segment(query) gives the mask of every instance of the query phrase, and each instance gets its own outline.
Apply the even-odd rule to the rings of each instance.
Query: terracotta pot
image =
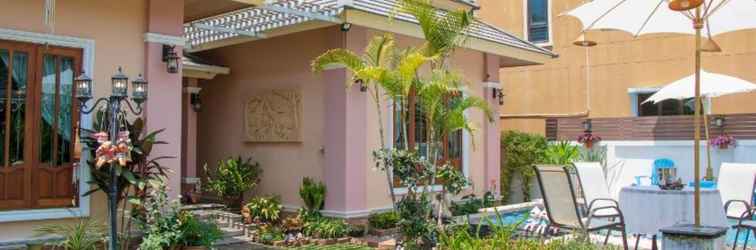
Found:
[[[188,195],[189,200],[191,204],[198,204],[200,202],[201,194],[197,192],[190,192]]]
[[[207,250],[210,249],[205,246],[184,246],[183,245],[182,250]]]
[[[594,144],[594,142],[592,141],[586,141],[584,144],[587,149],[592,149]]]
[[[729,146],[726,144],[720,144],[719,147],[719,149],[724,150],[728,149]]]

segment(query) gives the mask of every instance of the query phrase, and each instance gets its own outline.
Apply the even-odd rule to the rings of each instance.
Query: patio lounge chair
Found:
[[[544,203],[551,225],[562,228],[585,231],[589,233],[606,229],[608,232],[604,244],[607,243],[609,234],[614,230],[621,231],[622,235],[624,249],[628,250],[624,219],[618,206],[593,207],[586,217],[582,217],[578,209],[578,204],[573,183],[568,171],[566,167],[562,166],[546,165],[540,165],[534,167]],[[602,210],[613,210],[620,215],[615,220],[608,220],[595,218],[594,214]]]
[[[619,203],[611,197],[602,166],[597,162],[576,162],[574,165],[577,171],[578,176],[582,189],[584,199],[585,198],[586,207],[585,214],[593,208],[610,206],[619,207]],[[616,217],[620,215],[615,210],[597,210],[593,217]]]
[[[746,245],[751,232],[756,228],[756,221],[752,220],[754,213],[753,203],[754,193],[754,189],[756,186],[756,164],[723,163],[720,168],[718,182],[717,184],[724,204],[725,213],[729,219],[736,219],[740,222],[734,227],[737,228],[736,234],[736,240],[739,235],[742,229],[746,229]],[[737,245],[737,240],[733,241],[733,250]]]
[[[748,241],[750,237],[750,233],[753,232],[756,236],[756,221],[752,219],[755,213],[756,215],[756,208],[752,208],[742,214],[741,218],[738,220],[738,224],[733,227],[737,229],[735,238],[732,249],[735,250],[737,246],[738,241],[737,240],[739,236],[741,230],[746,230],[746,236],[743,248],[745,250],[748,245]]]

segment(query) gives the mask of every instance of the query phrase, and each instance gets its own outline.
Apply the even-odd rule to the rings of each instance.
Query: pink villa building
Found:
[[[145,115],[149,129],[166,129],[161,138],[170,144],[158,146],[156,155],[171,155],[177,158],[161,162],[174,170],[168,179],[173,198],[201,183],[205,162],[212,168],[218,160],[231,156],[251,156],[260,163],[264,171],[261,183],[253,194],[280,194],[286,209],[296,210],[301,204],[297,193],[302,177],[313,177],[328,185],[325,215],[355,219],[391,206],[382,172],[372,171],[371,151],[379,147],[376,112],[368,95],[358,88],[344,89],[350,76],[345,69],[334,67],[319,75],[311,73],[310,60],[330,49],[343,48],[361,51],[372,36],[388,32],[394,33],[400,46],[419,45],[423,34],[409,16],[399,14],[390,19],[396,0],[225,0],[221,1],[173,0],[94,1],[80,0],[59,1],[54,6],[54,22],[44,22],[45,0],[3,1],[0,12],[0,93],[13,101],[0,103],[3,146],[0,168],[0,244],[31,238],[35,227],[51,223],[69,223],[80,217],[91,217],[105,222],[107,216],[105,196],[99,193],[86,198],[88,174],[86,167],[74,168],[69,156],[76,122],[55,126],[52,134],[41,132],[50,121],[43,94],[54,94],[57,101],[72,98],[69,86],[75,76],[85,70],[94,80],[96,97],[109,94],[110,78],[120,65],[131,78],[143,73],[150,85]],[[454,53],[453,66],[466,77],[468,94],[486,98],[492,107],[499,107],[499,68],[540,64],[556,55],[482,21],[476,21],[463,48]],[[473,134],[460,134],[450,139],[449,155],[473,182],[468,191],[479,195],[498,186],[500,160],[499,124],[488,122],[480,112],[469,112],[468,117],[476,123],[478,130]],[[163,60],[164,48],[173,48],[179,55],[186,54],[178,73],[169,73]],[[468,0],[437,0],[438,8],[486,8]],[[61,117],[79,117],[73,106],[63,106],[76,102],[60,101],[55,111]],[[36,141],[52,138],[58,147],[38,149]],[[393,126],[390,105],[383,107],[387,129]],[[91,116],[81,116],[81,127],[91,126]],[[27,124],[22,133],[12,129],[19,123]],[[385,141],[391,145],[395,137],[390,129]],[[43,156],[51,150],[58,158],[52,161]]]

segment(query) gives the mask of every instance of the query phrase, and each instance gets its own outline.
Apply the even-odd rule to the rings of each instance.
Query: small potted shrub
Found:
[[[322,218],[305,223],[303,230],[304,234],[318,239],[316,242],[320,245],[324,245],[333,244],[337,242],[349,242],[347,235],[349,232],[349,225],[344,221],[340,219],[325,218],[321,217]]]
[[[280,200],[277,196],[271,196],[269,197],[258,197],[254,198],[248,203],[244,206],[243,214],[246,223],[261,223],[265,224],[277,222],[280,218],[280,214],[282,207]]]
[[[723,150],[728,149],[731,145],[733,148],[736,144],[736,139],[730,135],[724,134],[725,135],[720,135],[716,137],[711,139],[710,144],[711,145],[718,148]]]
[[[205,250],[210,249],[215,242],[223,237],[223,232],[213,223],[201,221],[192,214],[188,212],[183,212],[179,218],[181,222],[181,229],[182,235],[180,241],[184,250]]]
[[[587,132],[577,138],[578,142],[583,144],[586,148],[590,149],[593,148],[593,144],[594,145],[602,140],[602,138],[593,134],[589,132]]]
[[[253,163],[251,157],[244,160],[240,157],[235,158],[229,158],[219,161],[216,169],[212,172],[205,163],[204,169],[207,174],[208,178],[206,189],[219,195],[223,199],[225,204],[230,208],[237,209],[241,206],[244,193],[254,189],[259,182],[262,170],[258,162]]]
[[[368,224],[370,228],[370,233],[377,236],[385,236],[395,234],[399,231],[398,230],[397,225],[400,219],[399,214],[393,211],[390,212],[371,214],[368,219]]]

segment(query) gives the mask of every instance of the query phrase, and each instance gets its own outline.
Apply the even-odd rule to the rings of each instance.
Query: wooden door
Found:
[[[76,206],[75,202],[74,173],[73,157],[75,136],[74,125],[78,118],[78,109],[74,95],[73,80],[80,73],[81,51],[76,49],[53,47],[46,47],[38,52],[37,63],[38,69],[35,102],[37,106],[34,116],[35,140],[39,144],[33,149],[34,154],[33,159],[36,164],[32,186],[35,187],[33,199],[40,208]]]

